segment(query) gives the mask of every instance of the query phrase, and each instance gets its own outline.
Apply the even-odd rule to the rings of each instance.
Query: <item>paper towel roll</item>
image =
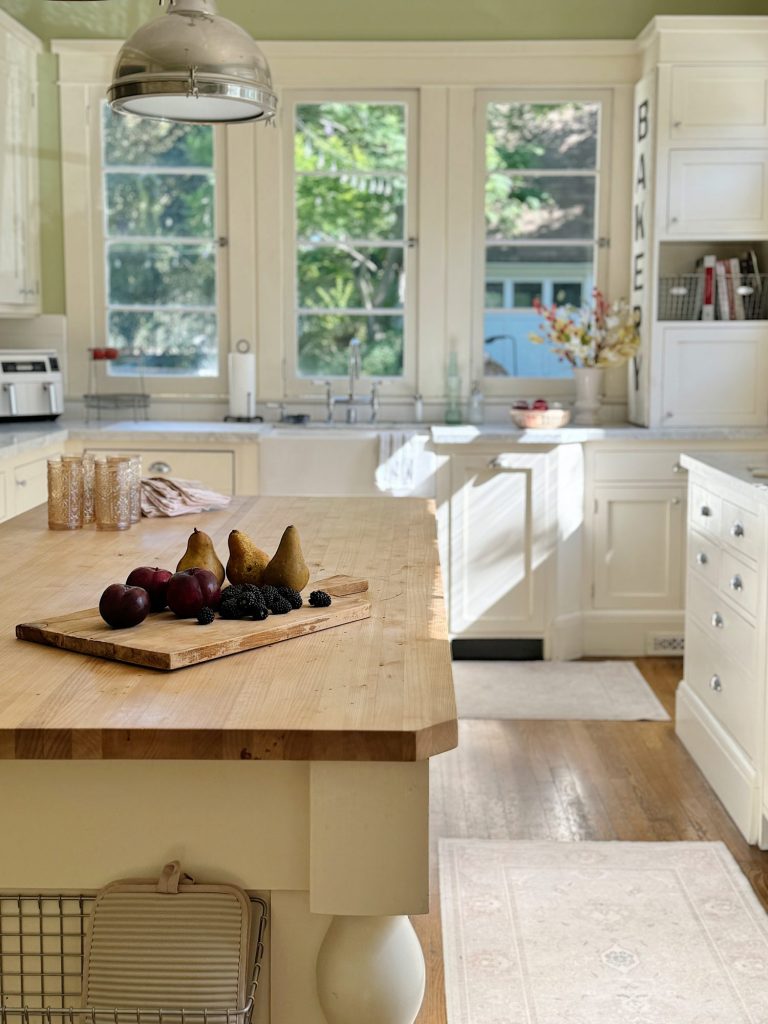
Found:
[[[229,363],[229,415],[234,418],[251,419],[256,416],[256,354],[251,352],[231,352],[228,357]]]

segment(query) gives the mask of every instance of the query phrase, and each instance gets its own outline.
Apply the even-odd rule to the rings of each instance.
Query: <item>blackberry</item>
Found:
[[[270,611],[274,614],[279,615],[288,613],[292,610],[292,606],[290,602],[284,598],[278,595],[278,597],[271,602]]]
[[[259,605],[254,608],[251,614],[254,620],[261,621],[267,618],[269,613],[265,605]]]
[[[294,610],[301,608],[303,604],[303,600],[299,592],[287,586],[281,586],[276,588],[281,597],[282,597],[289,602]]]
[[[200,625],[207,625],[212,623],[215,618],[215,613],[213,609],[209,607],[205,607],[198,613],[197,620]]]
[[[237,619],[241,617],[239,604],[233,601],[229,601],[225,603],[222,603],[219,610],[220,614],[223,619]]]
[[[319,608],[320,607],[327,607],[331,605],[332,601],[330,595],[323,591],[314,591],[310,593],[309,600],[310,606]]]

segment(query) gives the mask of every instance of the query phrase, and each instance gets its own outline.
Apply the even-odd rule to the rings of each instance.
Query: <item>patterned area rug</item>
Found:
[[[764,1024],[768,1019],[768,918],[724,844],[704,842],[505,842],[448,839],[440,841],[440,882],[449,1024]]]
[[[460,661],[453,662],[453,669],[459,717],[491,719],[606,720],[641,720],[668,721],[669,717],[634,664],[627,661],[578,662],[533,661]]]

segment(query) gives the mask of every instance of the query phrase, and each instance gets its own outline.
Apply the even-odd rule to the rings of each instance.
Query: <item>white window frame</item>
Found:
[[[214,230],[211,242],[215,247],[216,261],[216,294],[215,309],[217,321],[217,374],[198,376],[194,374],[154,374],[149,370],[107,375],[110,390],[115,388],[115,382],[125,382],[119,390],[132,390],[134,386],[131,382],[141,377],[150,393],[160,390],[210,390],[211,384],[225,375],[228,346],[226,290],[227,261],[227,204],[225,190],[221,183],[226,180],[225,135],[222,126],[215,126],[213,130]],[[108,329],[109,306],[107,288],[107,235],[106,174],[114,170],[103,165],[103,134],[102,129],[104,96],[93,95],[92,100],[97,116],[91,119],[97,134],[92,143],[97,154],[99,169],[93,180],[95,192],[93,202],[98,215],[94,220],[95,237],[94,248],[97,265],[102,269],[97,281],[99,296],[103,302],[102,315],[105,343],[109,346]],[[189,239],[170,237],[162,240],[155,239],[152,245],[164,240],[171,244],[204,244],[208,241],[203,238]],[[159,167],[159,171],[165,173],[195,173],[197,169]],[[150,308],[139,304],[135,310],[139,312]],[[125,242],[141,241],[126,236]],[[146,173],[152,173],[156,168],[146,167]],[[120,309],[131,312],[132,307],[125,306]]]
[[[474,141],[476,186],[474,200],[475,222],[472,309],[473,330],[472,355],[473,378],[478,380],[487,397],[532,397],[565,398],[574,393],[574,382],[569,378],[483,376],[484,364],[485,273],[486,265],[485,186],[487,173],[485,143],[487,105],[491,103],[540,103],[591,102],[599,104],[598,132],[598,163],[597,168],[594,236],[595,268],[594,278],[596,286],[607,293],[609,285],[609,245],[599,245],[599,238],[610,240],[611,196],[611,127],[613,123],[613,91],[608,89],[594,90],[573,87],[554,89],[541,88],[493,90],[478,90],[475,98]],[[592,296],[584,296],[584,302],[590,301]],[[550,244],[556,246],[558,240],[552,240]]]
[[[401,376],[380,378],[360,373],[360,395],[376,381],[381,381],[381,394],[386,395],[413,395],[418,374],[418,352],[416,338],[419,296],[418,287],[418,162],[419,116],[418,94],[415,90],[319,89],[285,91],[281,97],[283,134],[283,165],[285,169],[284,218],[286,244],[284,254],[284,304],[285,372],[284,389],[286,396],[294,397],[317,392],[328,378],[334,394],[347,394],[349,381],[347,376],[320,378],[300,375],[298,369],[298,338],[297,237],[295,215],[294,127],[296,107],[302,103],[347,102],[395,103],[404,105],[406,113],[406,212],[404,228],[404,261],[405,281],[403,371]]]

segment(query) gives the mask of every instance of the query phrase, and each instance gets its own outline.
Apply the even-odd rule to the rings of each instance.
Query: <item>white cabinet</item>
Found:
[[[661,486],[646,485],[631,487],[596,487],[594,502],[594,539],[593,552],[594,608],[601,609],[677,610],[683,606],[682,560],[684,529],[684,492],[681,486]]]
[[[768,423],[768,334],[763,327],[729,322],[721,325],[716,322],[706,325],[692,322],[688,325],[662,328],[664,357],[662,378],[660,382],[663,420],[668,426],[760,426]]]
[[[36,314],[40,307],[38,153],[37,135],[37,56],[41,49],[39,42],[14,21],[0,12],[0,136],[0,315],[18,316]]]
[[[511,453],[498,455],[457,455],[450,458],[449,547],[450,577],[450,631],[459,636],[505,638],[519,636],[542,636],[544,631],[551,538],[548,524],[546,456]]]
[[[761,819],[766,813],[764,703],[766,685],[765,566],[768,561],[765,505],[751,489],[751,481],[734,488],[728,473],[728,460],[712,456],[713,465],[722,472],[713,472],[705,455],[701,462],[690,462],[690,508],[688,520],[688,570],[686,604],[684,677],[677,691],[676,731],[749,843],[761,840]],[[742,477],[749,460],[740,458],[731,462]],[[763,826],[762,841],[768,837]],[[764,465],[765,456],[756,460]]]
[[[140,449],[98,448],[90,446],[86,449],[99,456],[107,453],[120,454],[139,454],[142,459],[142,472],[145,477],[159,476],[174,477],[186,480],[198,481],[213,490],[230,495],[235,493],[235,455],[233,450],[215,450],[197,451],[178,449]]]
[[[671,151],[669,157],[669,180],[666,231],[669,237],[746,238],[768,234],[768,149],[728,149],[679,149]]]
[[[718,66],[711,63],[674,67],[671,72],[671,89],[669,135],[673,141],[768,141],[768,64],[743,64]]]

